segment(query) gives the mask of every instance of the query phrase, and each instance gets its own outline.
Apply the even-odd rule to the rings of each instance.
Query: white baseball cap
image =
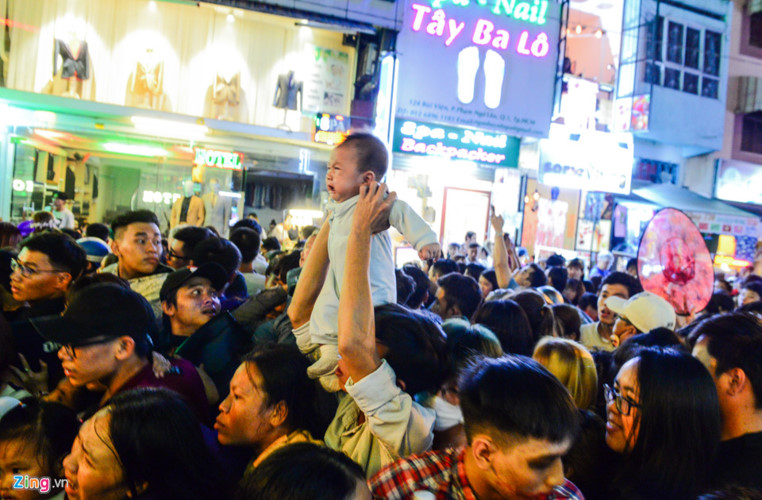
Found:
[[[662,327],[674,330],[676,323],[676,314],[671,304],[661,297],[651,292],[641,292],[626,300],[622,298],[613,296],[606,299],[605,304],[611,311],[627,320],[641,332],[646,333],[658,327]]]

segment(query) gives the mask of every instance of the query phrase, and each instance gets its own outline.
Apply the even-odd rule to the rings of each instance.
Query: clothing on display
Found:
[[[290,70],[287,74],[283,74],[278,76],[277,84],[273,106],[277,108],[291,110],[302,109],[303,82],[294,80],[294,72]],[[297,96],[299,101],[297,106]]]
[[[161,110],[167,110],[167,100],[163,90],[164,70],[164,61],[156,51],[151,48],[147,48],[144,53],[139,56],[136,65],[135,70],[132,74],[127,88],[126,105]]]
[[[205,219],[205,215],[204,204],[200,197],[193,195],[189,197],[181,197],[176,200],[173,205],[170,217],[170,229],[181,224],[186,224],[196,226],[202,226]],[[182,213],[184,204],[187,207],[184,214]]]
[[[255,208],[270,208],[276,210],[282,210],[306,198],[311,198],[312,182],[297,182],[284,185],[271,183],[249,183],[246,187],[246,199],[251,201],[251,205]]]
[[[220,196],[213,192],[204,194],[202,198],[205,206],[205,220],[204,225],[207,226],[211,225],[217,229],[221,236],[227,237],[229,228],[229,224],[232,208],[232,202],[230,198]]]
[[[76,178],[74,170],[69,166],[66,167],[64,191],[69,200],[73,200],[75,196],[75,190]]]
[[[69,43],[60,39],[55,39],[54,67],[54,75],[58,74],[58,56],[61,56],[61,78],[67,79],[70,78],[76,78],[80,80],[88,80],[90,71],[88,59],[88,49],[87,42],[84,41],[72,43],[76,48],[76,57],[74,54]],[[76,47],[76,43],[79,43],[79,47]]]
[[[213,82],[207,90],[205,98],[203,115],[207,117],[218,119],[244,122],[248,122],[248,108],[245,93],[241,86],[241,74],[238,72],[227,78],[221,73],[216,74]]]

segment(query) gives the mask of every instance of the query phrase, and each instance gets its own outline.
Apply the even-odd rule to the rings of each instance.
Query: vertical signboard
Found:
[[[557,0],[406,0],[404,20],[397,45],[400,56],[400,74],[397,103],[397,117],[494,130],[518,136],[546,137],[550,126],[558,52],[558,41],[561,7]]]

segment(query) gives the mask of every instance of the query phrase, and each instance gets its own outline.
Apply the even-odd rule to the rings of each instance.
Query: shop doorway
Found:
[[[488,230],[490,205],[491,205],[491,193],[487,191],[472,190],[449,187],[445,187],[444,192],[440,238],[442,247],[446,249],[446,245],[452,242],[462,243],[468,230],[476,232],[478,241],[483,242],[486,238]]]

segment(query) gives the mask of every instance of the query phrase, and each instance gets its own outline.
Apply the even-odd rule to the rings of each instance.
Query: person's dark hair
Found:
[[[473,242],[468,245],[469,250],[471,248],[479,248],[482,246],[479,243]]]
[[[598,287],[600,284],[600,279],[598,279],[597,282],[597,286],[593,281],[589,280],[582,280],[582,282],[585,288],[585,291],[591,293],[595,295],[598,293]]]
[[[546,336],[553,336],[554,332],[554,323],[555,321],[552,310],[541,293],[533,290],[525,290],[511,296],[511,300],[515,301],[525,312],[533,332],[533,341],[532,350],[541,337]]]
[[[63,201],[68,201],[69,199],[68,195],[66,193],[62,192],[59,192],[54,195],[54,200],[57,199],[59,199]]]
[[[551,306],[554,318],[560,327],[560,335],[565,338],[577,341],[580,340],[581,319],[578,310],[575,306],[568,304],[556,304]]]
[[[431,267],[434,276],[438,276],[441,277],[454,272],[459,272],[458,267],[455,261],[448,259],[440,259],[433,263]]]
[[[471,325],[468,321],[461,319],[451,319],[443,322],[442,327],[446,334],[446,342],[448,350],[448,360],[449,364],[447,378],[457,377],[461,371],[476,357],[485,356],[492,358],[497,358],[503,355],[503,351],[499,341],[493,332],[486,327],[478,324]]]
[[[272,272],[277,275],[280,280],[283,284],[287,283],[287,278],[288,272],[299,267],[301,251],[295,250],[281,256],[273,266]]]
[[[504,445],[510,438],[535,438],[557,443],[574,439],[578,431],[579,423],[578,411],[568,391],[559,380],[537,362],[524,356],[507,355],[497,359],[480,357],[464,370],[459,381],[459,394],[466,435],[470,444],[478,433],[486,433]]]
[[[566,263],[566,259],[562,255],[558,254],[554,254],[549,256],[546,262],[547,268],[556,267],[564,267]]]
[[[440,278],[437,282],[438,286],[444,290],[447,303],[453,305],[457,305],[461,312],[466,318],[470,319],[476,311],[482,301],[481,290],[477,282],[474,278],[456,273],[450,273]]]
[[[594,307],[592,308],[597,309],[597,296],[593,293],[586,292],[580,298],[577,304],[580,310],[584,310],[583,311],[589,307]]]
[[[230,240],[238,248],[241,253],[243,263],[249,263],[254,260],[259,252],[261,242],[260,239],[260,234],[256,231],[247,227],[239,227],[241,228],[234,229],[230,235]]]
[[[198,244],[215,236],[209,229],[204,227],[190,226],[179,229],[172,238],[183,242],[183,252],[185,256],[190,258]]]
[[[750,274],[742,279],[740,284],[740,288],[745,288],[746,284],[754,282],[762,283],[762,276],[754,274]],[[746,267],[747,272],[753,273],[754,271],[753,266]]]
[[[630,258],[627,262],[625,269],[628,270],[632,267],[636,267],[635,268],[637,272],[638,259],[636,257],[634,258]]]
[[[263,240],[260,247],[269,252],[272,251],[280,251],[281,247],[280,242],[274,237],[268,237]]]
[[[600,416],[589,410],[580,410],[581,429],[572,447],[563,459],[565,476],[583,492],[586,498],[593,499],[615,498],[609,481],[601,479],[610,477],[614,475],[617,462],[616,457],[605,442],[605,423]]]
[[[471,238],[476,237],[476,233],[473,231],[467,231],[465,237],[465,239],[466,241]]]
[[[318,389],[316,382],[308,377],[306,371],[310,363],[294,345],[268,343],[257,346],[242,358],[242,362],[254,365],[261,375],[263,382],[262,390],[266,405],[271,407],[283,401],[287,409],[287,416],[283,426],[290,432],[297,430],[308,430],[313,437],[322,437],[330,422],[319,413]],[[250,370],[247,365],[247,375]]]
[[[581,280],[573,279],[575,278],[569,278],[566,282],[565,289],[572,289],[575,293],[575,297],[570,303],[574,305],[578,305],[582,297],[586,292],[585,288]]]
[[[607,275],[602,281],[599,289],[606,285],[621,285],[627,288],[629,296],[628,298],[633,296],[643,291],[642,285],[640,284],[639,280],[628,274],[623,272],[614,271]]]
[[[375,178],[377,182],[381,182],[387,171],[389,160],[389,154],[387,148],[381,140],[372,134],[366,133],[352,133],[341,143],[335,148],[349,148],[354,152],[358,171],[360,173],[371,171],[375,174]]]
[[[81,238],[82,236],[80,232],[74,229],[66,228],[61,228],[60,231],[65,234],[69,236],[76,241],[77,240]]]
[[[670,349],[648,348],[638,354],[637,376],[641,406],[635,417],[639,429],[637,439],[631,451],[626,454],[617,482],[623,490],[623,497],[658,498],[695,498],[710,475],[714,454],[720,441],[721,422],[717,391],[711,376],[701,362],[687,354]]]
[[[676,333],[669,329],[661,326],[646,333],[636,335],[625,340],[613,353],[612,369],[617,373],[626,362],[635,357],[644,349],[653,347],[664,348],[671,348],[678,351],[687,352],[681,343]]]
[[[441,385],[446,375],[447,363],[445,334],[437,323],[424,315],[416,313],[396,304],[385,304],[375,308],[374,317],[377,342],[387,347],[388,351],[384,357],[396,374],[397,379],[404,382],[406,392],[412,395],[425,391],[435,393]]]
[[[584,264],[582,260],[578,258],[574,258],[569,261],[566,266],[567,268],[570,267],[578,268],[584,272]]]
[[[406,304],[406,305],[412,309],[417,309],[421,307],[428,291],[431,283],[425,272],[413,264],[407,264],[401,269],[410,277],[414,280],[415,287]]]
[[[69,273],[73,281],[77,279],[87,267],[87,256],[85,251],[68,235],[58,232],[47,232],[35,235],[21,243],[20,249],[25,249],[42,253],[46,255],[54,268]]]
[[[538,288],[547,284],[547,278],[542,268],[538,264],[534,263],[531,263],[527,265],[531,270],[529,277],[530,287],[534,288]]]
[[[513,300],[495,300],[483,303],[474,316],[473,321],[489,328],[498,338],[504,352],[511,354],[518,354],[531,356],[536,343],[531,326],[524,310]]]
[[[743,312],[756,314],[762,316],[762,301],[757,301],[748,303],[737,308],[735,312]]]
[[[0,221],[0,248],[4,248],[8,247],[12,248],[16,247],[21,240],[21,231],[17,227],[17,226],[9,222],[4,222]]]
[[[568,278],[568,270],[564,267],[558,266],[548,268],[547,275],[551,282],[552,280],[552,286],[560,293],[562,293],[566,286]]]
[[[603,278],[599,275],[590,277],[590,282],[591,286],[589,289],[586,283],[586,290],[590,290],[594,293],[598,294],[601,290]]]
[[[732,294],[733,289],[732,285],[725,279],[720,277],[716,277],[715,282],[716,283],[720,282],[719,283],[724,290],[721,290],[728,294]]]
[[[745,289],[753,292],[757,294],[762,299],[762,281],[751,281],[747,279],[741,287],[741,291]]]
[[[732,312],[736,308],[736,304],[732,297],[727,292],[714,292],[706,306],[701,313],[712,315],[728,312]]]
[[[715,376],[718,377],[732,368],[739,368],[743,370],[751,384],[754,395],[756,409],[762,409],[762,349],[762,326],[753,314],[742,312],[721,314],[704,320],[694,329],[688,340],[693,346],[702,335],[708,339],[707,350],[710,356],[716,359]]]
[[[66,303],[71,303],[83,289],[89,286],[108,283],[123,287],[123,288],[130,289],[130,285],[128,281],[112,273],[96,273],[94,274],[84,275],[71,283],[65,295]],[[176,305],[176,300],[173,304]]]
[[[159,227],[159,220],[155,213],[149,210],[136,210],[119,215],[112,221],[111,226],[112,233],[114,238],[117,239],[121,238],[124,229],[131,224],[136,223],[152,223]]]
[[[79,429],[79,422],[74,411],[67,407],[57,403],[42,402],[30,397],[22,400],[20,404],[7,412],[0,420],[0,442],[15,440],[23,441],[25,445],[32,448],[39,464],[48,475],[62,476],[62,460],[70,451]]]
[[[239,500],[331,500],[353,498],[359,483],[365,483],[365,475],[361,467],[344,454],[323,446],[310,443],[294,443],[275,451],[256,467],[247,471],[240,483],[235,498]]]
[[[219,481],[223,474],[215,458],[205,444],[200,425],[193,412],[177,393],[164,388],[141,388],[119,393],[108,402],[110,421],[108,425],[110,437],[99,436],[105,444],[110,439],[114,452],[122,466],[124,480],[135,499],[139,492],[147,483],[146,495],[157,498],[196,499],[229,499],[224,481]]]
[[[719,490],[715,490],[701,495],[696,500],[762,500],[762,490],[738,486],[732,485]]]
[[[491,285],[493,290],[497,290],[500,288],[497,281],[496,274],[494,269],[488,269],[483,271],[480,276],[489,281]]]
[[[193,265],[198,267],[210,262],[214,262],[220,265],[231,278],[241,264],[241,254],[237,247],[227,239],[213,237],[198,243],[191,254],[192,256]]]
[[[484,265],[477,263],[470,263],[466,264],[464,273],[463,274],[472,278],[478,281],[479,276],[487,269]]]
[[[260,224],[256,220],[248,218],[244,218],[236,222],[232,227],[233,230],[241,228],[247,228],[251,229],[255,231],[260,235],[262,234],[262,228]]]
[[[397,304],[406,305],[415,288],[415,281],[401,269],[395,269],[395,275],[397,298]]]
[[[106,224],[100,223],[92,223],[87,225],[85,232],[85,237],[96,237],[100,239],[105,242],[109,239],[111,235],[109,228]]]

